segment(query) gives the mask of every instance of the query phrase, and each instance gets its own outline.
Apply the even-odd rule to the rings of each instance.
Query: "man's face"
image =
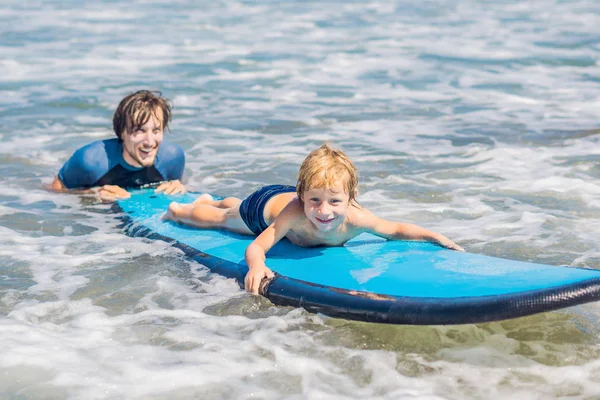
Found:
[[[145,124],[140,126],[133,126],[130,132],[124,131],[121,136],[123,143],[123,159],[130,165],[136,167],[148,167],[154,164],[158,149],[163,139],[163,114],[161,109],[157,109]]]

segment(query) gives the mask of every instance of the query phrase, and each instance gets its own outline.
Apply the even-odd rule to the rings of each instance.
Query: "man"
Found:
[[[167,100],[161,96],[160,92],[141,90],[123,98],[117,108],[113,118],[113,128],[117,138],[96,141],[77,150],[63,166],[49,188],[56,191],[83,190],[89,192],[96,187],[99,198],[103,201],[112,201],[130,196],[126,189],[157,183],[156,191],[171,194],[184,193],[185,189],[180,180],[183,174],[185,163],[185,157],[182,149],[177,145],[163,140],[163,134],[171,119],[171,108]]]

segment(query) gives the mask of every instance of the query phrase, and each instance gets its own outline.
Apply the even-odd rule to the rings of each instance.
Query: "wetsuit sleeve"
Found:
[[[160,155],[155,165],[157,169],[166,181],[175,180],[180,180],[183,175],[185,167],[185,155],[183,149],[177,144],[167,142],[163,142],[160,147]]]
[[[58,177],[65,187],[69,189],[88,188],[96,186],[98,179],[107,172],[108,162],[105,151],[98,145],[89,145],[77,150],[67,162],[63,165],[58,174]]]

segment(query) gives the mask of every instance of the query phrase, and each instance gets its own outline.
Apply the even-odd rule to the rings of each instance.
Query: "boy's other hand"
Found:
[[[442,239],[444,240],[439,240],[438,244],[445,248],[457,251],[465,252],[465,251],[462,247],[455,243],[451,240],[447,238]]]

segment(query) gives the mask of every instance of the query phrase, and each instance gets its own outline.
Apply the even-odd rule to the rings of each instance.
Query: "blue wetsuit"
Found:
[[[269,185],[261,188],[250,195],[243,200],[239,207],[240,216],[249,229],[256,235],[260,235],[268,226],[264,218],[264,209],[267,203],[272,197],[283,193],[296,192],[296,188],[294,186],[282,185]]]
[[[184,153],[180,146],[164,141],[159,146],[154,164],[149,167],[135,167],[128,164],[123,158],[123,150],[122,145],[117,138],[93,142],[77,150],[73,155],[63,166],[57,176],[67,189],[89,188],[106,185],[117,185],[123,188],[132,188],[147,184],[178,179],[182,177],[185,165],[185,158]]]

